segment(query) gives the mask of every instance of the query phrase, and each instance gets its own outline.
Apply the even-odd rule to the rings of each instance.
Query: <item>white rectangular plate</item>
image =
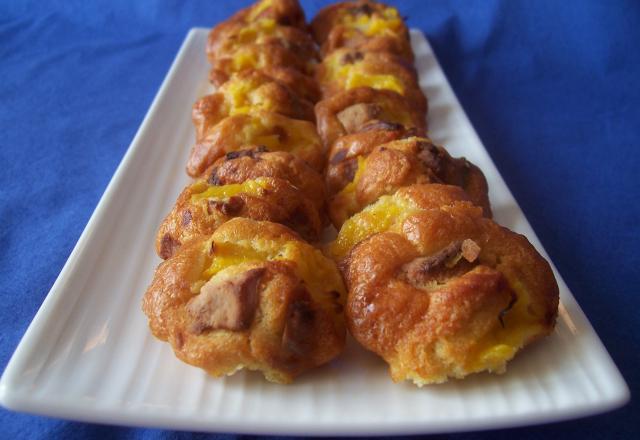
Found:
[[[630,396],[626,384],[586,318],[556,270],[563,306],[555,333],[517,356],[503,376],[480,374],[467,379],[419,389],[407,383],[393,384],[382,361],[350,341],[344,354],[332,364],[302,376],[291,386],[268,384],[259,374],[241,372],[226,379],[215,379],[177,360],[168,345],[151,337],[140,301],[159,261],[153,247],[155,230],[188,180],[183,170],[194,135],[189,116],[192,103],[208,91],[205,49],[207,29],[191,30],[143,123],[71,255],[19,345],[0,381],[0,402],[9,409],[84,421],[220,432],[321,435],[425,433],[506,427],[562,420],[607,411],[625,403]],[[410,32],[423,90],[430,100],[429,126],[432,139],[446,146],[453,156],[465,156],[484,170],[490,189],[496,221],[525,235],[544,254],[541,245],[487,153],[451,89],[425,37],[418,31]]]

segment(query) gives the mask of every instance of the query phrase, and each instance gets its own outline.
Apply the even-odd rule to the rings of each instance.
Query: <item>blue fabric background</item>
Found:
[[[612,413],[570,422],[487,433],[466,433],[442,438],[583,438],[640,438],[639,370],[640,287],[640,191],[638,142],[640,129],[640,3],[636,1],[415,1],[397,2],[410,25],[426,32],[461,102],[523,210],[631,387],[632,403]],[[101,1],[61,0],[45,2],[4,0],[0,6],[0,360],[3,368],[61,269],[144,116],[179,47],[191,26],[212,26],[248,1]],[[191,434],[74,423],[0,410],[0,438],[190,438]],[[303,1],[308,16],[312,16],[325,1]]]

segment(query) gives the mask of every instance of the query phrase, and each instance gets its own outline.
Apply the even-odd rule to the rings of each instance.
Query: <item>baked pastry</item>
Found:
[[[297,70],[306,75],[312,75],[315,68],[315,61],[300,56],[297,53],[287,49],[277,42],[269,42],[265,43],[249,43],[241,45],[228,57],[217,58],[213,61],[211,70],[209,76],[213,83],[218,85],[227,81],[233,73],[241,72],[247,70],[257,70],[281,66],[288,66]]]
[[[463,201],[418,211],[406,216],[402,220],[359,243],[343,262],[343,272],[349,291],[346,312],[348,326],[353,336],[365,347],[381,356],[389,365],[393,381],[412,380],[417,386],[443,382],[450,378],[462,378],[470,374],[485,371],[500,373],[505,372],[506,364],[521,348],[552,332],[556,320],[559,297],[558,288],[549,264],[539,255],[525,237],[500,226],[483,216],[481,210]]]
[[[202,236],[185,245],[171,258],[159,266],[143,300],[143,310],[147,316],[152,333],[158,338],[170,343],[177,357],[190,364],[202,368],[214,376],[230,375],[241,369],[258,370],[271,382],[286,383],[305,371],[329,362],[343,350],[345,339],[343,309],[345,294],[343,283],[335,264],[283,225],[236,218],[224,224],[210,236]]]
[[[317,102],[321,98],[321,93],[317,83],[312,77],[308,76],[293,68],[284,66],[268,66],[257,70],[261,73],[270,77],[274,80],[286,86],[296,94],[300,98],[313,103]],[[218,77],[215,71],[211,70],[209,77],[209,81],[218,87],[228,80],[228,76]],[[248,69],[243,72],[251,72],[256,70]]]
[[[346,48],[342,48],[334,51],[322,60],[316,71],[316,77],[321,87],[324,97],[329,97],[341,91],[363,86],[393,91],[402,95],[410,102],[411,106],[426,114],[427,110],[427,101],[419,86],[416,72],[413,65],[394,54],[386,52],[369,52]]]
[[[414,129],[416,135],[424,136],[426,129],[426,114],[419,109],[412,107],[407,99],[395,92],[388,90],[379,90],[369,87],[357,87],[334,95],[317,103],[315,108],[318,131],[324,144],[328,149],[339,137],[369,129],[370,124],[379,123],[395,126],[401,126],[408,130]]]
[[[278,113],[291,118],[315,121],[314,107],[312,103],[298,97],[291,89],[259,71],[248,71],[235,74],[214,93],[203,97],[194,104],[192,111],[192,118],[196,133],[196,138],[201,138],[208,127],[216,124],[226,117],[238,114],[244,114],[256,111],[264,111]]]
[[[319,55],[312,37],[302,28],[280,25],[273,18],[262,18],[248,23],[237,20],[230,20],[220,23],[211,30],[208,37],[206,50],[209,61],[213,63],[219,58],[232,58],[237,49],[243,45],[251,43],[276,43],[300,57],[308,59],[317,59]]]
[[[319,237],[322,227],[322,222],[317,208],[300,190],[284,179],[273,177],[258,177],[238,183],[220,184],[215,180],[211,181],[199,180],[184,189],[172,210],[163,221],[158,231],[156,241],[156,249],[159,256],[165,259],[169,258],[185,243],[201,235],[209,235],[226,222],[235,217],[244,217],[275,222],[289,226],[307,240],[316,241]]]
[[[481,170],[463,158],[454,159],[441,147],[434,145],[428,138],[410,137],[380,145],[374,148],[372,152],[366,156],[362,155],[350,160],[354,165],[350,181],[349,176],[343,175],[343,188],[329,200],[329,215],[334,225],[339,228],[345,220],[385,194],[391,194],[402,187],[414,184],[431,183],[441,183],[458,186],[464,189],[473,203],[483,208],[485,216],[491,217],[487,182]]]
[[[364,51],[377,51],[394,53],[402,57],[409,62],[413,62],[413,54],[410,43],[408,31],[397,9],[377,2],[362,0],[364,1],[344,2],[331,5],[321,10],[311,22],[311,28],[316,40],[321,46],[321,55],[326,56],[336,49],[343,47],[347,47]]]
[[[322,176],[305,162],[289,152],[281,151],[270,152],[264,147],[254,147],[229,153],[216,161],[213,165],[206,170],[202,178],[212,185],[226,185],[240,183],[262,177],[272,177],[285,180],[301,191],[304,196],[312,202],[319,211],[323,213],[326,201],[324,185]]]
[[[316,170],[321,171],[324,166],[324,150],[314,124],[308,121],[292,119],[272,112],[252,111],[251,113],[231,116],[224,119],[214,125],[208,124],[204,125],[200,131],[201,135],[197,140],[191,152],[187,165],[187,173],[193,177],[198,177],[219,158],[230,152],[238,150],[248,145],[264,146],[270,151],[288,151],[305,161]]]
[[[368,155],[376,146],[399,139],[415,136],[417,133],[415,129],[406,129],[400,124],[375,121],[362,127],[358,132],[340,137],[330,145],[329,149],[327,166],[325,172],[325,177],[329,196],[337,193],[349,182],[353,180],[357,166],[358,156]]]
[[[438,208],[439,209],[455,205],[463,205],[482,214],[482,209],[473,205],[467,193],[461,188],[457,186],[437,184],[417,184],[400,188],[391,195],[383,195],[376,201],[348,219],[343,223],[334,241],[330,243],[327,249],[329,255],[337,261],[342,261],[356,244],[375,234],[387,231],[397,232],[403,225],[407,218],[421,211]]]
[[[237,22],[248,25],[254,22],[266,19],[272,20],[279,25],[296,27],[304,30],[307,26],[304,11],[297,0],[259,0],[250,6],[239,11],[227,20],[227,22]]]

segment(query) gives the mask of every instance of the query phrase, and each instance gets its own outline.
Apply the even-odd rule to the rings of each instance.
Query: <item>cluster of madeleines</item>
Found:
[[[479,169],[463,158],[454,158],[426,137],[427,100],[419,87],[408,31],[396,8],[370,1],[345,2],[323,8],[308,26],[298,0],[261,0],[211,29],[207,49],[215,92],[195,102],[192,115],[197,137],[186,168],[193,181],[183,192],[159,228],[155,249],[163,259],[144,297],[143,308],[154,336],[170,343],[177,357],[216,376],[229,375],[243,368],[261,371],[270,382],[287,383],[303,372],[331,361],[344,350],[347,329],[361,345],[387,361],[393,381],[410,380],[420,386],[483,371],[502,372],[519,349],[553,331],[558,307],[558,288],[550,267],[526,238],[492,222],[486,179]],[[330,223],[339,231],[331,243],[321,243],[321,236]]]

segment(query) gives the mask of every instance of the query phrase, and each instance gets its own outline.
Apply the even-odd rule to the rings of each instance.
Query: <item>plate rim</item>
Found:
[[[345,422],[324,424],[304,422],[300,423],[293,422],[285,427],[279,423],[252,421],[243,426],[240,420],[216,422],[216,429],[212,430],[209,422],[184,418],[165,413],[129,414],[115,410],[87,411],[81,407],[81,403],[67,404],[59,402],[42,401],[31,402],[23,397],[8,394],[8,402],[14,405],[11,409],[32,414],[80,422],[105,424],[115,426],[127,426],[158,429],[241,434],[246,435],[309,435],[320,437],[345,436],[349,437],[362,436],[372,436],[436,434],[484,431],[542,425],[570,420],[574,420],[607,413],[615,410],[625,403],[622,399],[612,399],[602,406],[593,406],[575,407],[575,411],[557,411],[550,409],[543,411],[546,417],[542,419],[539,415],[507,415],[486,419],[476,418],[460,422],[453,428],[451,421],[418,421],[414,423],[400,422]],[[572,415],[567,419],[567,413]]]

